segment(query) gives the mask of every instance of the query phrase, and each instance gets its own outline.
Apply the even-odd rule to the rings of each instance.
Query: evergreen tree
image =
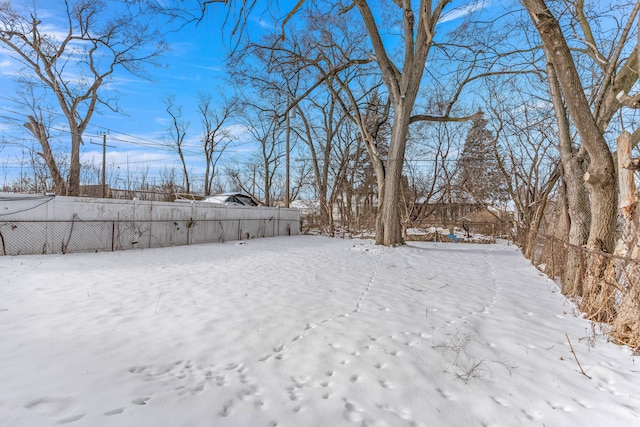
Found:
[[[493,145],[494,139],[492,132],[486,128],[487,122],[482,115],[478,115],[467,135],[462,153],[459,160],[459,173],[457,181],[458,196],[462,202],[477,203],[485,205],[490,205],[499,202],[504,202],[507,197],[506,188],[503,177],[499,169]]]

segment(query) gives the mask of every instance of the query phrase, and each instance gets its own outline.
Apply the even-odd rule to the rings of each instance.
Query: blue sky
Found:
[[[174,33],[168,35],[169,50],[160,58],[161,67],[149,66],[145,68],[148,79],[133,75],[122,70],[116,72],[106,88],[120,97],[118,104],[124,114],[120,114],[104,109],[94,115],[84,135],[85,144],[82,148],[82,164],[95,160],[96,165],[102,163],[102,147],[94,144],[102,142],[102,133],[107,132],[107,164],[113,168],[132,169],[150,166],[149,179],[158,178],[158,171],[166,167],[178,167],[179,163],[176,153],[163,146],[170,120],[162,100],[168,95],[176,96],[176,104],[182,106],[183,118],[191,124],[187,136],[187,144],[194,153],[197,148],[201,131],[197,110],[197,97],[199,92],[216,93],[221,90],[229,93],[229,85],[225,79],[227,74],[225,59],[229,51],[229,41],[224,39],[222,27],[225,12],[222,5],[214,5],[208,18],[197,25],[189,25]],[[16,85],[14,80],[21,67],[5,50],[0,49],[0,140],[10,143],[0,152],[0,185],[10,175],[19,174],[23,148],[38,147],[31,134],[22,127],[25,119],[19,106],[8,99],[14,97]],[[55,12],[50,1],[41,2],[38,11],[43,15],[43,22]],[[262,20],[252,19],[248,23],[249,29],[257,35],[267,24]],[[57,115],[55,127],[65,127],[64,117]],[[199,166],[194,162],[195,174]]]
[[[222,5],[214,4],[207,19],[197,26],[190,25],[166,37],[171,49],[161,57],[162,67],[146,67],[149,79],[144,79],[122,71],[117,72],[109,83],[109,87],[119,94],[119,104],[125,115],[102,110],[102,114],[95,114],[84,136],[85,143],[82,149],[82,164],[92,163],[100,166],[102,159],[101,134],[107,131],[107,160],[108,170],[120,169],[120,175],[124,175],[127,168],[131,174],[149,167],[148,180],[158,179],[164,168],[180,169],[177,154],[163,145],[169,120],[162,99],[170,94],[176,96],[176,104],[182,106],[184,119],[190,123],[187,139],[188,151],[195,154],[198,149],[201,129],[197,111],[197,96],[199,92],[208,92],[215,95],[218,90],[230,91],[225,63],[225,59],[229,51],[229,40],[223,35],[222,26],[225,12]],[[15,87],[14,78],[20,67],[4,50],[0,49],[0,139],[10,143],[0,153],[0,184],[19,173],[23,147],[29,148],[37,144],[32,137],[22,126],[24,119],[19,107],[7,100],[13,95]],[[479,8],[491,5],[492,1],[471,2],[467,1],[454,1],[440,22],[444,23],[454,21]],[[274,24],[269,15],[260,11],[248,21],[248,30],[253,37],[266,30],[272,29]],[[230,163],[251,147],[240,125],[234,125],[233,130],[240,140],[235,152],[228,152],[225,161]],[[39,11],[45,16],[55,13],[51,0],[39,2]],[[197,175],[200,171],[197,156],[192,156],[193,173]],[[292,1],[279,3],[285,9]],[[64,126],[64,118],[59,116],[59,126]],[[279,17],[278,12],[271,13]]]

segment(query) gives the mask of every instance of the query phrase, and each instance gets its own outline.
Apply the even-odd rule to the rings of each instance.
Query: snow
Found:
[[[348,240],[300,236],[135,251],[38,256],[0,257],[0,426],[352,426],[555,426],[640,425],[640,369],[629,349],[607,342],[558,291],[556,284],[533,268],[514,246],[414,242],[399,248],[378,247],[369,240]],[[567,335],[587,376],[583,375],[571,351]]]

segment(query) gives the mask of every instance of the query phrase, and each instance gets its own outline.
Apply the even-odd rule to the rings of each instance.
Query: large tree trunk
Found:
[[[581,178],[584,174],[583,161],[575,156],[565,160],[563,155],[563,160],[564,180],[566,188],[566,194],[567,212],[569,220],[568,227],[568,237],[569,243],[575,246],[580,247],[584,246],[588,239],[591,215],[590,215],[588,194]],[[582,268],[582,254],[580,250],[570,249],[567,255],[567,259],[565,267],[563,286],[563,292],[567,295],[581,295],[583,291],[581,278],[583,273],[580,269]]]
[[[387,165],[387,173],[385,181],[385,189],[383,201],[383,208],[381,213],[384,229],[384,234],[382,240],[382,244],[388,246],[400,245],[404,242],[401,224],[401,217],[400,200],[404,160],[407,138],[411,107],[401,101],[399,105],[394,105],[394,110],[395,114],[391,137],[390,147]]]
[[[370,155],[376,177],[378,191],[378,207],[375,215],[376,237],[376,244],[380,245],[384,245],[384,238],[386,231],[386,224],[384,220],[385,216],[383,213],[385,209],[386,179],[386,174],[387,172],[382,160],[379,156]]]
[[[613,252],[616,221],[617,203],[617,191],[614,165],[610,150],[593,116],[568,46],[558,22],[551,13],[543,0],[522,0],[537,28],[549,56],[548,60],[554,65],[561,90],[566,102],[567,108],[580,136],[583,145],[589,155],[590,163],[584,178],[590,192],[592,219],[587,243],[590,248]]]
[[[205,154],[206,160],[205,174],[204,185],[204,194],[207,195],[211,195],[211,187],[213,179],[213,175],[210,176],[211,170],[210,172],[211,166],[211,157],[209,154]]]
[[[535,256],[535,250],[538,243],[538,239],[539,231],[543,221],[547,204],[548,196],[553,186],[549,186],[548,190],[543,193],[538,204],[533,212],[532,218],[529,223],[529,227],[526,245],[524,249],[524,256],[528,259],[533,260]]]
[[[636,216],[638,198],[635,184],[634,171],[630,169],[625,168],[625,164],[632,158],[632,147],[631,134],[624,130],[617,140],[618,175],[620,194],[620,201],[619,205],[621,218],[623,223],[623,234],[619,240],[616,249],[616,254],[626,256],[629,254],[635,242],[635,238],[637,223],[637,214]]]
[[[640,349],[640,288],[640,273],[634,264],[622,259],[616,259],[609,267],[607,280],[617,284],[619,291],[616,315],[612,325],[612,335],[621,342],[625,342],[635,349]],[[618,139],[618,173],[620,193],[620,212],[622,220],[622,235],[617,244],[615,253],[621,257],[637,258],[640,247],[640,241],[637,206],[638,200],[634,177],[634,171],[624,168],[625,162],[631,159],[632,146],[631,135],[625,130]]]
[[[55,195],[67,195],[67,190],[66,183],[59,170],[49,143],[47,134],[44,125],[32,116],[28,116],[29,122],[24,125],[34,136],[40,144],[43,152],[39,153],[44,160],[51,174],[53,182]]]
[[[67,195],[70,196],[80,196],[80,174],[81,170],[80,157],[80,146],[82,141],[82,137],[78,128],[72,129],[71,137],[72,141],[71,148],[71,156],[68,180]]]
[[[559,134],[558,149],[561,157],[563,174],[563,180],[566,190],[564,195],[567,209],[568,219],[567,223],[568,231],[567,235],[570,244],[580,247],[587,243],[590,223],[589,199],[583,179],[585,172],[585,150],[575,151],[571,137],[570,126],[562,96],[554,65],[548,61],[547,66],[548,78],[552,100],[558,124]],[[568,295],[582,295],[581,270],[583,253],[569,246],[563,277],[563,294]]]
[[[263,183],[264,187],[264,191],[265,205],[267,206],[271,206],[271,200],[270,173],[271,175],[269,160],[265,153],[263,148],[263,158],[265,170],[264,180]]]

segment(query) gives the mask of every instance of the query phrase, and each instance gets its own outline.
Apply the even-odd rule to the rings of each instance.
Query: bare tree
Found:
[[[244,191],[263,201],[265,205],[272,206],[276,198],[275,191],[277,186],[274,182],[284,156],[281,137],[284,130],[280,124],[278,107],[280,103],[276,100],[265,99],[263,103],[243,103],[241,108],[242,112],[240,119],[250,136],[256,144],[256,149],[253,160],[242,167],[231,168],[227,172],[235,185]],[[256,175],[261,179],[261,183],[257,182]]]
[[[218,163],[220,159],[229,146],[234,142],[235,138],[225,127],[234,116],[238,113],[239,101],[236,97],[228,98],[222,94],[217,95],[218,105],[216,106],[212,105],[213,99],[213,95],[202,93],[199,97],[198,110],[203,130],[203,136],[202,141],[206,164],[205,168],[204,187],[204,194],[209,195],[212,193],[214,176],[216,176]]]
[[[300,128],[293,127],[294,134],[305,143],[315,179],[315,194],[319,200],[321,224],[326,226],[329,234],[333,234],[334,221],[333,214],[334,204],[338,201],[339,191],[345,191],[343,183],[348,169],[351,145],[356,143],[355,133],[349,136],[345,129],[353,130],[353,126],[347,126],[347,120],[356,122],[361,117],[353,112],[364,106],[368,97],[367,89],[381,85],[373,63],[365,50],[366,34],[362,27],[351,25],[346,17],[323,13],[309,13],[301,23],[303,30],[298,32],[296,26],[287,29],[286,37],[271,37],[263,45],[252,43],[255,54],[271,72],[268,82],[264,76],[251,79],[266,89],[281,93],[283,86],[289,96],[288,109],[298,112]],[[346,219],[350,214],[351,199],[346,197],[341,204],[341,218]],[[365,64],[370,64],[368,69],[363,68]],[[374,80],[375,84],[366,81]]]
[[[460,142],[463,138],[462,127],[458,124],[445,122],[441,123],[422,122],[413,127],[412,134],[413,144],[409,145],[407,165],[409,165],[409,180],[415,198],[413,202],[414,207],[410,220],[421,226],[434,213],[445,214],[441,216],[443,226],[449,226],[457,219],[450,216],[446,210],[436,208],[454,204],[460,201],[457,194],[455,182],[459,164],[452,154],[460,151]]]
[[[171,149],[175,150],[179,157],[182,167],[185,184],[185,190],[188,194],[190,191],[190,182],[189,171],[185,156],[185,140],[187,131],[190,124],[182,119],[182,107],[175,104],[175,96],[171,95],[164,98],[164,102],[166,107],[166,111],[170,118],[170,124],[165,131],[168,133],[167,144]]]
[[[535,107],[529,95],[519,90],[522,79],[500,82],[491,93],[489,106],[495,134],[494,144],[495,158],[507,185],[507,189],[516,211],[515,221],[518,237],[526,236],[526,241],[522,242],[524,256],[531,258],[537,242],[538,232],[543,222],[550,194],[556,189],[560,176],[560,167],[555,151],[558,132],[552,114],[547,109]],[[498,91],[498,87],[504,91]]]
[[[345,119],[344,115],[339,114],[340,110],[332,96],[327,96],[323,99],[309,100],[309,111],[304,111],[301,107],[296,108],[303,126],[301,131],[296,133],[299,139],[305,143],[310,157],[310,166],[313,172],[315,188],[320,206],[320,221],[322,226],[327,227],[328,235],[333,235],[334,230],[333,207],[336,195],[337,185],[340,181],[344,172],[344,162],[340,163],[340,159],[336,159],[336,146],[340,141],[338,134]]]
[[[120,7],[120,2],[113,1],[108,3],[98,0],[65,0],[54,3],[54,13],[65,16],[66,26],[58,29],[58,36],[42,30],[51,18],[48,14],[39,14],[37,9],[15,8],[9,3],[0,3],[0,44],[13,53],[14,59],[25,66],[20,76],[38,85],[39,89],[55,99],[58,107],[68,123],[70,134],[70,150],[69,173],[66,183],[59,172],[50,148],[50,141],[41,115],[28,115],[26,126],[42,146],[44,158],[52,174],[57,192],[61,194],[78,195],[80,182],[80,149],[83,134],[99,104],[117,112],[117,106],[114,101],[103,94],[103,87],[115,70],[122,69],[139,74],[144,64],[151,63],[166,47],[145,14],[146,9],[142,3],[137,7],[129,2],[129,7]]]
[[[326,83],[344,91],[345,80],[341,73],[350,68],[374,62],[386,88],[393,114],[389,116],[391,128],[388,156],[384,159],[379,151],[374,137],[369,133],[368,124],[361,120],[361,136],[369,152],[378,183],[378,215],[376,227],[376,240],[378,244],[391,245],[401,244],[403,240],[398,207],[409,127],[413,123],[424,120],[447,121],[453,105],[457,101],[461,88],[456,91],[444,116],[437,117],[427,114],[413,114],[418,93],[422,83],[427,58],[432,47],[436,24],[449,0],[440,0],[434,7],[430,1],[420,1],[417,6],[410,1],[383,2],[386,16],[398,22],[386,23],[381,28],[367,2],[358,0],[349,5],[341,4],[318,4],[310,0],[300,0],[282,21],[282,32],[270,41],[271,54],[262,53],[263,57],[277,60],[286,49],[282,42],[293,35],[293,30],[287,31],[286,27],[307,2],[311,5],[308,11],[316,19],[320,16],[328,25],[318,42],[306,44],[304,49],[290,49],[286,56],[292,72],[308,74],[311,69],[316,69],[316,81],[298,93],[290,108],[294,108],[296,103],[308,96],[321,84]],[[338,17],[352,24],[354,18],[361,17],[366,37],[360,39],[363,45],[354,57],[341,43],[346,33],[332,34]],[[402,33],[397,37],[383,38],[380,31],[387,26],[397,24]],[[337,50],[343,49],[342,55],[328,56],[322,47],[335,45]],[[349,111],[356,112],[350,102],[345,104]]]
[[[388,91],[394,114],[388,156],[384,178],[384,187],[381,192],[383,197],[379,202],[381,220],[378,224],[376,241],[387,246],[397,245],[403,242],[402,231],[398,207],[399,203],[405,152],[409,127],[414,106],[421,84],[426,62],[434,40],[435,28],[444,8],[451,0],[441,0],[433,7],[430,1],[420,1],[416,11],[410,1],[395,2],[397,16],[401,16],[402,40],[400,45],[403,52],[402,59],[395,62],[381,35],[379,26],[367,2],[363,0],[354,0],[354,4],[362,17],[375,53],[375,59],[382,74],[382,79]],[[399,47],[394,43],[394,49]]]

